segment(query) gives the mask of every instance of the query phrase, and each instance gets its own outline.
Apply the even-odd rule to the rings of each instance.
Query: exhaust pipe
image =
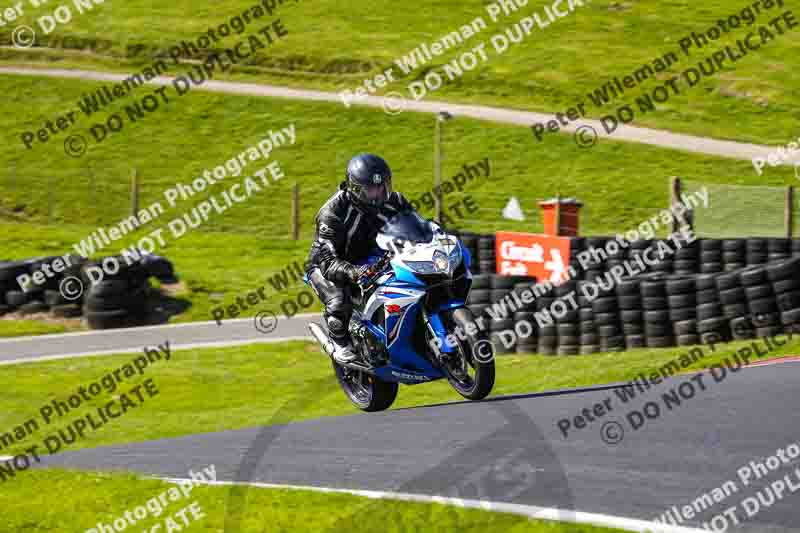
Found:
[[[308,326],[313,336],[319,344],[325,353],[332,357],[334,351],[334,347],[332,342],[328,336],[318,324],[312,322]]]
[[[348,363],[337,363],[333,357],[333,353],[335,349],[333,343],[328,336],[318,324],[311,322],[308,326],[313,336],[319,344],[323,352],[327,354],[331,360],[335,362],[337,365],[374,374],[373,370],[369,366],[365,366],[356,362]]]

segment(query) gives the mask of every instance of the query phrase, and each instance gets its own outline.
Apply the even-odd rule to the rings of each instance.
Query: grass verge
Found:
[[[181,528],[173,527],[170,531],[182,531],[185,522],[175,514],[195,501],[203,516],[195,519],[190,512],[185,513],[190,523],[186,530],[196,532],[221,532],[227,526],[226,517],[230,486],[195,486],[185,497],[181,494],[173,500],[165,498],[166,506],[159,505],[157,497],[176,485],[130,475],[57,470],[29,471],[24,479],[17,480],[14,491],[0,491],[0,504],[4,510],[2,531],[36,533],[73,531],[85,531],[102,523],[106,525],[156,498],[147,516],[136,522],[135,531],[148,531],[156,524],[162,524],[161,530],[167,531],[166,519],[171,518]],[[380,533],[462,531],[477,532],[492,530],[517,533],[610,533],[620,530],[534,520],[514,515],[442,505],[375,500],[357,496],[306,491],[251,488],[246,494],[247,504],[242,513],[239,532],[244,533],[311,531],[318,532],[359,531]]]
[[[38,335],[61,333],[77,330],[77,327],[31,320],[6,320],[4,319],[0,321],[0,338],[7,337],[14,337]]]

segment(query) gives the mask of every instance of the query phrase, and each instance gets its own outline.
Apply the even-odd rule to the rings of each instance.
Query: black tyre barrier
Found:
[[[472,304],[485,303],[489,303],[492,301],[491,296],[491,291],[487,289],[473,289],[469,292],[468,299],[468,303]]]
[[[487,303],[478,303],[476,304],[468,304],[467,307],[471,310],[473,314],[476,318],[481,316],[486,317],[486,309],[491,306]]]
[[[97,295],[90,291],[85,301],[85,306],[88,311],[102,311],[120,309],[140,309],[145,305],[147,297],[147,291],[143,287],[130,292],[123,292],[111,294]]]
[[[0,282],[8,282],[9,285],[16,283],[16,278],[20,275],[29,273],[29,267],[22,261],[4,261],[0,263]]]
[[[31,276],[62,256],[40,257],[17,261],[0,261],[0,314],[16,311],[25,315],[50,310],[53,316],[61,318],[71,318],[80,316],[84,310],[90,328],[122,327],[142,325],[147,317],[149,289],[148,278],[155,277],[164,283],[177,281],[172,263],[164,257],[143,255],[142,260],[128,260],[120,256],[113,256],[115,262],[106,258],[90,261],[72,254],[68,258],[71,264],[52,276],[48,276],[43,284],[30,283],[23,288],[19,286],[17,278],[24,274]],[[62,292],[62,282],[68,278],[79,278],[84,291],[71,301]],[[96,271],[88,271],[92,267],[102,267],[104,259],[110,264],[119,263],[118,271],[112,273],[102,272],[102,280],[91,283],[99,277]]]
[[[44,290],[44,303],[51,307],[66,304],[67,302],[63,295],[57,290]]]
[[[30,293],[19,291],[8,291],[5,295],[5,301],[8,306],[12,308],[17,308],[28,303],[30,300]]]
[[[26,315],[45,312],[49,310],[49,306],[43,302],[34,300],[19,306],[18,310],[22,315]]]
[[[82,310],[80,305],[74,304],[66,304],[62,305],[57,305],[53,306],[50,310],[53,316],[61,318],[71,318],[78,317],[82,315]]]
[[[111,310],[107,311],[94,311],[86,313],[86,319],[91,329],[112,329],[129,327],[131,321],[129,313],[125,310]]]
[[[479,285],[489,291],[490,305],[502,296],[516,305],[513,323],[526,319],[539,331],[525,339],[518,339],[508,351],[553,355],[586,354],[630,348],[682,346],[750,338],[758,334],[788,329],[800,330],[800,240],[747,238],[735,239],[701,239],[692,246],[677,251],[672,262],[635,277],[623,279],[611,292],[589,300],[581,292],[581,284],[604,278],[609,268],[621,264],[626,258],[639,255],[656,241],[638,241],[630,244],[629,248],[581,268],[576,255],[591,246],[602,247],[607,238],[591,237],[571,239],[572,258],[570,264],[575,270],[574,279],[546,294],[538,292],[534,302],[521,305],[510,293],[520,294],[525,288],[516,277],[493,275]],[[560,313],[552,325],[537,326],[536,314],[549,309],[557,297],[565,297],[572,292],[579,308]],[[483,249],[488,251],[489,241],[484,241]],[[480,305],[471,298],[470,305]]]
[[[489,289],[491,286],[491,274],[478,274],[473,276],[471,288],[474,290],[477,289]]]

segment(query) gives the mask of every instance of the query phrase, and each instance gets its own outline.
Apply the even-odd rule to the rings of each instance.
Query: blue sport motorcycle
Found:
[[[415,212],[397,214],[380,229],[376,239],[380,252],[367,260],[368,270],[353,292],[353,313],[349,326],[354,349],[360,358],[344,365],[330,358],[339,383],[349,400],[364,412],[386,410],[395,401],[399,383],[414,385],[444,378],[464,397],[471,400],[481,400],[491,392],[495,380],[494,352],[480,321],[476,322],[465,303],[471,286],[470,255],[456,237],[443,231],[435,222],[426,220]],[[321,324],[311,323],[308,328],[329,358],[333,352],[333,345]]]

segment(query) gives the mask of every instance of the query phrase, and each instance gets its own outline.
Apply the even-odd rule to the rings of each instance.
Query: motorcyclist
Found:
[[[387,162],[375,154],[363,153],[352,158],[347,165],[346,178],[339,186],[339,190],[325,202],[315,217],[316,228],[314,239],[309,253],[307,275],[312,287],[325,307],[324,316],[331,341],[334,345],[333,358],[340,362],[350,362],[359,357],[353,350],[348,328],[352,312],[351,295],[351,286],[363,276],[367,267],[356,265],[365,260],[376,246],[375,238],[380,227],[395,214],[414,210],[409,202],[398,192],[392,191],[392,174]]]

